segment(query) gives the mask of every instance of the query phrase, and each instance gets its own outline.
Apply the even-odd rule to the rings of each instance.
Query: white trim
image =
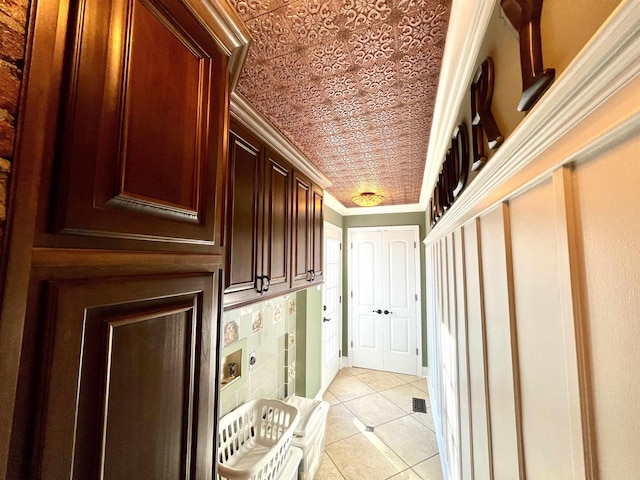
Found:
[[[415,212],[425,212],[425,208],[419,204],[410,204],[385,206],[385,205],[370,207],[346,207],[338,200],[329,193],[325,191],[324,201],[326,206],[328,206],[333,210],[343,216],[363,215],[384,214],[404,213]]]
[[[493,205],[511,195],[518,189],[526,188],[561,166],[624,140],[640,132],[640,103],[630,95],[622,110],[618,104],[617,115],[609,104],[611,118],[602,122],[602,115],[592,115],[596,109],[607,107],[606,103],[619,93],[625,94],[624,88],[640,77],[640,3],[635,0],[623,0],[615,11],[513,132],[429,234],[426,241],[433,242]],[[601,121],[602,127],[569,155],[563,157],[543,158],[543,154],[569,133],[578,132],[581,124],[590,115],[594,123]],[[520,174],[516,185],[508,184],[526,167],[526,174]]]
[[[326,246],[327,231],[338,235],[340,239],[340,243],[342,247],[340,251],[339,271],[338,280],[338,289],[342,298],[343,294],[343,270],[344,260],[343,229],[340,227],[330,223],[331,222],[324,221],[323,226],[323,246]],[[322,342],[320,358],[321,360],[321,390],[326,390],[333,380],[328,381],[325,377],[324,360],[324,356],[325,352],[324,347],[324,324],[323,322],[322,333]],[[343,311],[342,307],[343,303],[340,303],[339,310],[340,323],[338,332],[339,340],[339,351],[342,351],[343,325]],[[342,367],[342,355],[339,359],[338,372]],[[327,289],[323,289],[323,301],[324,299],[324,293]],[[326,263],[323,268],[326,273]],[[326,262],[326,248],[324,258]]]
[[[271,148],[284,157],[298,170],[307,176],[315,183],[324,189],[332,185],[331,181],[315,167],[293,143],[292,143],[279,131],[271,123],[263,114],[253,107],[243,95],[234,90],[231,95],[230,111],[232,116],[250,130]]]
[[[420,202],[422,210],[426,209],[447,150],[450,144],[451,135],[456,124],[461,103],[467,94],[470,81],[476,67],[477,58],[497,0],[453,0],[438,84],[448,88],[438,88],[421,191]]]
[[[364,227],[353,227],[347,228],[347,245],[344,247],[343,252],[351,252],[352,236],[354,232],[380,231],[413,231],[416,248],[416,264],[414,270],[416,278],[416,293],[417,297],[416,304],[416,346],[417,350],[415,375],[419,376],[423,370],[422,358],[423,356],[422,333],[422,293],[421,274],[420,253],[418,247],[420,243],[418,225],[406,225],[402,226],[386,226]],[[353,339],[352,326],[352,311],[354,306],[350,294],[352,290],[352,256],[346,253],[348,259],[347,276],[347,296],[349,303],[349,307],[347,310],[347,323],[348,347],[350,352]],[[350,367],[352,358],[349,354],[348,358]]]

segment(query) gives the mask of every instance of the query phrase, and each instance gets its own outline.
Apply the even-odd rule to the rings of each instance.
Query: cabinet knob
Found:
[[[392,314],[394,313],[385,309],[383,313],[386,315],[388,314]]]
[[[373,310],[373,313],[381,314],[382,312],[382,310],[380,309],[376,310]]]
[[[331,318],[323,317],[323,322],[327,322],[331,320]]]

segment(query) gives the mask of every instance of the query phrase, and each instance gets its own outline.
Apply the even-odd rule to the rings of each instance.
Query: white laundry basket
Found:
[[[286,402],[296,407],[300,412],[300,421],[295,430],[291,444],[296,447],[302,450],[303,454],[299,469],[299,480],[314,480],[323,455],[325,440],[326,420],[330,406],[328,402],[324,401],[316,401],[293,395]]]
[[[218,435],[218,480],[276,480],[288,458],[293,433],[299,421],[299,411],[294,407],[278,400],[258,399],[246,403],[221,418],[219,422]]]

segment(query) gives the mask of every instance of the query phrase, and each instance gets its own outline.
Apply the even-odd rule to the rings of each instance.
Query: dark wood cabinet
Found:
[[[2,323],[12,340],[0,356],[2,399],[10,399],[0,422],[0,478],[203,479],[215,479],[220,341],[218,335],[221,316],[229,106],[230,53],[241,43],[234,35],[247,32],[226,4],[214,0],[50,0],[38,2],[32,13],[19,136],[17,142],[3,272]],[[258,177],[251,177],[249,151],[237,187],[250,196]],[[249,246],[239,245],[238,255],[256,253],[250,237]],[[244,214],[251,217],[259,202],[255,197]]]
[[[292,169],[290,165],[278,155],[267,149],[264,165],[263,200],[263,250],[262,273],[267,284],[267,291],[271,294],[280,294],[290,290],[291,224],[292,214],[291,201]]]
[[[49,232],[72,234],[62,240],[66,245],[93,242],[96,246],[113,245],[108,239],[153,240],[142,244],[140,248],[184,250],[186,243],[202,251],[221,251],[221,228],[225,169],[220,157],[226,137],[228,73],[227,59],[208,32],[191,17],[185,6],[173,0],[150,2],[140,0],[108,1],[87,0],[71,10],[68,25],[68,45],[60,64],[64,77],[60,102],[60,121],[55,129],[56,149],[49,160],[50,168],[58,178],[51,192],[55,202],[43,206],[40,218],[50,226]]]
[[[35,427],[36,440],[29,463],[24,466],[25,478],[122,479],[142,479],[210,478],[212,472],[213,432],[215,428],[217,368],[217,273],[190,275],[165,275],[142,278],[98,278],[45,280],[34,284],[40,292],[39,303],[44,306],[41,326],[32,325],[46,340],[41,356],[48,359],[35,401],[35,410],[40,412]]]
[[[292,287],[303,287],[322,282],[323,246],[323,190],[314,184],[305,175],[294,171],[293,202],[292,278]]]
[[[227,261],[224,302],[228,305],[258,299],[264,296],[283,293],[290,289],[290,268],[291,190],[291,166],[279,156],[265,147],[243,127],[233,124],[230,132],[228,198]]]

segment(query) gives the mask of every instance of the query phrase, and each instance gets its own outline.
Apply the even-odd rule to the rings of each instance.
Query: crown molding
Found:
[[[339,201],[329,193],[325,191],[324,194],[324,204],[342,216],[366,215],[383,214],[392,214],[403,213],[420,212],[424,213],[425,209],[419,204],[412,204],[385,206],[365,207],[353,207],[347,208]]]
[[[229,57],[230,85],[231,91],[235,88],[241,72],[244,61],[248,53],[251,36],[250,32],[227,1],[223,0],[183,0],[185,5],[215,40],[224,53]]]
[[[294,167],[307,176],[315,183],[324,189],[332,185],[331,181],[314,166],[294,144],[289,141],[265,116],[249,103],[247,99],[237,91],[233,91],[231,95],[231,113],[232,117],[242,124],[277,152],[288,160]]]
[[[491,158],[487,164],[435,226],[426,239],[427,244],[435,241],[502,200],[533,185],[561,166],[579,160],[591,158],[640,133],[640,55],[640,3],[636,0],[623,0],[609,18]],[[563,146],[565,151],[548,155],[543,154],[554,148],[558,149]]]
[[[456,125],[457,116],[463,100],[467,94],[470,82],[476,68],[476,62],[493,12],[499,0],[453,0],[438,84],[448,88],[438,88],[436,98],[420,198],[421,210],[426,210],[446,152],[451,143],[451,135]]]

